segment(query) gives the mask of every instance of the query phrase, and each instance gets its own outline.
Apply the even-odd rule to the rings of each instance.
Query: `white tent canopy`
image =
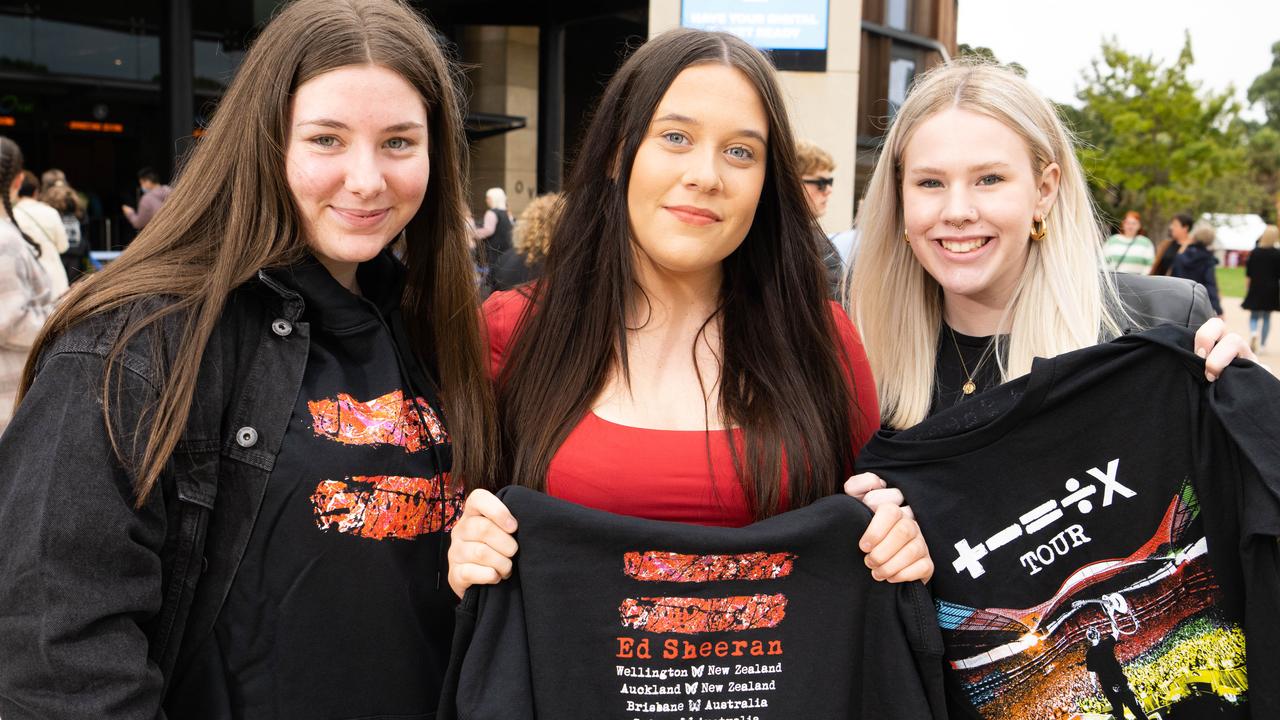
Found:
[[[1252,251],[1266,226],[1264,220],[1258,214],[1241,214],[1205,213],[1201,219],[1214,227],[1216,232],[1216,249],[1226,251]]]

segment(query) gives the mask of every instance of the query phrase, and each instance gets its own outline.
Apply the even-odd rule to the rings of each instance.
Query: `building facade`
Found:
[[[279,5],[279,0],[226,0],[217,4],[187,0],[131,0],[6,4],[0,0],[0,132],[21,144],[31,169],[62,168],[74,185],[92,198],[90,238],[98,250],[125,244],[132,235],[119,208],[137,200],[136,172],[145,165],[170,174],[217,109],[217,102],[257,32]],[[686,0],[413,0],[451,45],[465,69],[469,85],[468,134],[472,141],[472,210],[479,216],[486,187],[504,187],[516,214],[536,194],[559,188],[596,99],[626,52],[653,35],[680,24]],[[836,188],[824,222],[832,232],[848,227],[887,119],[916,74],[955,51],[956,0],[819,0],[828,17],[824,52],[777,55],[786,92],[797,133],[820,144],[837,159]]]

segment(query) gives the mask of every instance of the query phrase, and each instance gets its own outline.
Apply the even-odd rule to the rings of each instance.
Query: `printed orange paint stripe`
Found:
[[[373,540],[399,539],[408,540],[428,533],[450,530],[461,515],[462,497],[461,489],[450,490],[448,474],[434,479],[397,476],[355,476],[342,481],[322,481],[311,497],[315,522],[321,531],[332,531]]]
[[[312,427],[316,435],[348,445],[376,445],[387,444],[402,447],[409,453],[417,452],[425,448],[423,421],[432,443],[447,442],[448,436],[436,413],[423,398],[405,400],[402,391],[398,390],[366,402],[360,401],[345,393],[338,393],[337,397],[308,401],[308,408],[312,416]]]
[[[657,633],[693,634],[713,632],[736,632],[749,630],[773,628],[784,620],[788,598],[780,594],[711,598],[669,597],[643,598],[629,598],[623,601],[619,609],[623,627]]]
[[[624,555],[624,571],[627,576],[639,581],[652,582],[707,582],[737,580],[769,580],[788,576],[791,572],[796,558],[794,554],[782,552],[774,553],[760,552],[726,555],[697,555],[658,551],[629,552]]]

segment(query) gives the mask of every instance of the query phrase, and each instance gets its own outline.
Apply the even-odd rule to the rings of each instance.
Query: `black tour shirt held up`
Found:
[[[938,632],[926,592],[920,582],[895,585],[873,581],[856,546],[872,515],[860,502],[846,496],[831,497],[743,528],[709,527],[641,519],[589,509],[517,486],[499,494],[519,522],[520,549],[512,577],[496,585],[471,587],[459,608],[458,632],[440,714],[441,720],[585,719],[602,720],[851,720],[916,720],[944,717]]]
[[[1078,717],[1280,718],[1280,420],[1280,383],[1260,366],[1238,360],[1212,385],[1204,380],[1204,362],[1192,353],[1193,331],[1167,326],[1035,363],[1030,374],[974,397],[902,432],[881,431],[857,458],[858,471],[872,471],[903,492],[918,519],[937,567],[931,586],[946,649],[948,697],[953,716],[1011,720]]]

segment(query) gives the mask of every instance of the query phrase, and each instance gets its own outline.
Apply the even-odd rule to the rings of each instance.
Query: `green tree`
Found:
[[[1246,127],[1239,119],[1240,108],[1230,88],[1220,92],[1205,90],[1187,77],[1194,60],[1189,33],[1177,58],[1167,65],[1123,50],[1114,38],[1103,41],[1100,56],[1084,74],[1085,86],[1077,93],[1083,107],[1068,120],[1085,144],[1080,154],[1099,207],[1113,219],[1132,209],[1140,211],[1148,228],[1154,233],[1176,212],[1253,212],[1265,194],[1255,184],[1248,157]]]
[[[957,57],[972,57],[984,59],[992,63],[1004,65],[1011,69],[1019,75],[1025,77],[1027,73],[1026,69],[1020,64],[1016,62],[1002,63],[990,48],[983,46],[972,46],[966,43],[959,43],[957,50]]]
[[[1267,120],[1264,126],[1251,129],[1248,144],[1249,161],[1253,169],[1256,184],[1267,194],[1267,199],[1258,210],[1269,222],[1275,222],[1280,212],[1280,41],[1271,46],[1273,58],[1271,67],[1256,78],[1250,86],[1247,95],[1249,102],[1262,104]]]
[[[1280,130],[1280,42],[1275,42],[1271,48],[1273,58],[1271,67],[1255,79],[1248,89],[1247,96],[1250,103],[1261,103],[1267,116],[1267,124],[1276,130]]]

